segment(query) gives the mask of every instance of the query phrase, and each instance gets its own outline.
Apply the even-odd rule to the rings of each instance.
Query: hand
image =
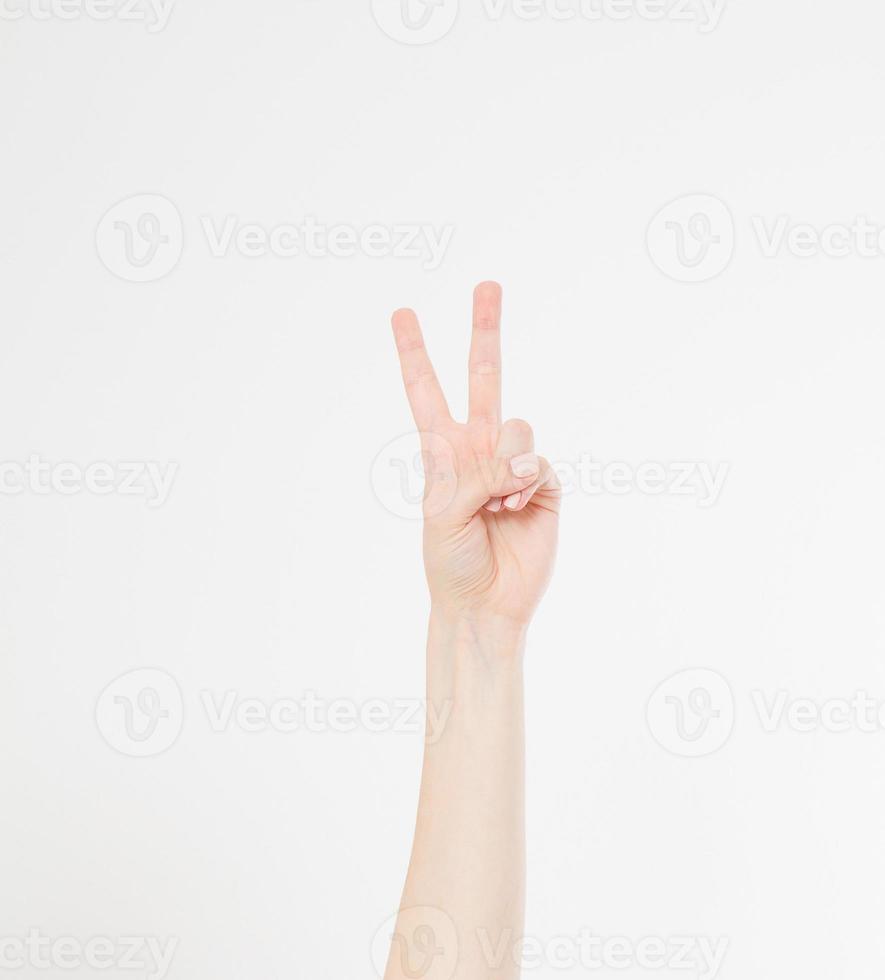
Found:
[[[454,421],[425,348],[419,323],[413,310],[397,310],[392,320],[407,396],[420,434],[426,483],[424,502],[424,559],[434,610],[445,616],[466,617],[480,624],[504,621],[520,628],[526,626],[550,579],[555,554],[561,491],[549,463],[535,454],[531,427],[520,419],[501,422],[501,368],[500,345],[501,287],[490,282],[479,285],[474,292],[472,340],[469,363],[469,411],[466,425]]]

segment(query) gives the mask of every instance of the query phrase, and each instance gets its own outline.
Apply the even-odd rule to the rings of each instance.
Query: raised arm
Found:
[[[443,734],[426,743],[415,840],[385,980],[515,980],[520,973],[512,952],[522,935],[524,914],[524,758],[522,661],[528,624],[550,578],[556,547],[560,492],[550,465],[535,453],[531,427],[521,420],[501,421],[500,286],[485,282],[475,289],[469,368],[469,411],[466,425],[454,422],[425,347],[417,318],[409,309],[393,314],[393,327],[407,395],[422,441],[426,485],[424,505],[424,561],[432,601],[427,648],[427,698],[438,708],[452,706]]]

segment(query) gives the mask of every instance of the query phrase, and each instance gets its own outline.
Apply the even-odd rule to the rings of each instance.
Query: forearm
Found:
[[[524,910],[524,734],[522,666],[524,631],[503,620],[480,625],[435,613],[431,617],[427,654],[427,694],[437,716],[448,719],[441,732],[428,729],[415,841],[399,921],[385,980],[488,980],[515,980],[520,975],[511,953],[522,933]],[[457,960],[452,956],[453,932],[457,937]]]

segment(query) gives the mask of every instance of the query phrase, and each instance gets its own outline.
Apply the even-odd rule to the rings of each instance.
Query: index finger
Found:
[[[437,424],[451,418],[446,400],[427,352],[416,313],[409,309],[400,309],[393,314],[392,324],[400,362],[405,389],[416,425],[420,431],[430,430]]]

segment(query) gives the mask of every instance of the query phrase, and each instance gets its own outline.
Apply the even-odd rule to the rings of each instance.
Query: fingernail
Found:
[[[485,504],[485,509],[490,512],[495,513],[501,510],[502,502],[501,498],[493,498]]]
[[[511,468],[514,475],[520,478],[536,477],[539,472],[539,461],[537,456],[533,453],[529,453],[514,457],[511,461]]]
[[[521,495],[521,492],[517,492],[504,499],[503,503],[505,508],[512,510],[516,509],[519,503]]]

